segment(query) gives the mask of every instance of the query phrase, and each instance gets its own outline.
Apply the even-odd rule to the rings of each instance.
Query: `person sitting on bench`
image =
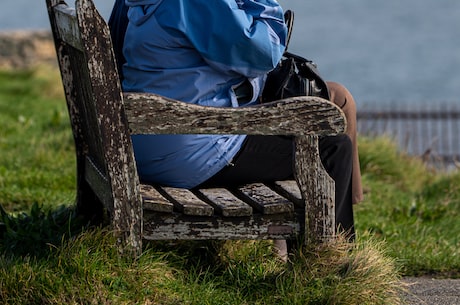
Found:
[[[285,49],[287,32],[282,9],[275,0],[116,0],[109,22],[115,52],[118,62],[124,91],[148,92],[194,104],[219,107],[237,107],[257,104],[262,91],[266,74],[275,67],[281,58]],[[191,189],[200,186],[227,186],[255,182],[293,179],[294,141],[293,137],[277,136],[212,135],[133,135],[132,139],[139,175],[144,182]],[[347,112],[348,126],[346,134],[321,138],[319,143],[321,160],[325,168],[336,184],[336,226],[353,240],[354,232],[353,203],[361,200],[362,195],[356,141],[356,110],[353,98],[346,88],[339,84],[330,82],[331,100]]]

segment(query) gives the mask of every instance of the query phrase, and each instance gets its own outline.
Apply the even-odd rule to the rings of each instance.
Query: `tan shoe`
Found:
[[[274,240],[274,248],[276,252],[276,254],[283,262],[287,262],[288,258],[287,244],[286,240]]]

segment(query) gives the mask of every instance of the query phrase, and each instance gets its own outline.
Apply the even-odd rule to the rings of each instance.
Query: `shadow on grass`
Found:
[[[199,300],[208,299],[208,304],[262,304],[299,304],[400,304],[401,283],[393,260],[381,251],[379,244],[369,243],[350,244],[341,239],[336,242],[318,247],[310,246],[301,247],[292,253],[288,265],[275,258],[271,241],[164,241],[146,242],[143,254],[134,260],[119,256],[114,235],[108,230],[92,230],[85,220],[77,215],[75,208],[63,206],[48,210],[35,203],[28,213],[9,214],[0,208],[1,215],[0,251],[15,259],[5,262],[0,277],[5,284],[5,299],[22,299],[15,304],[42,304],[45,295],[63,305],[77,296],[84,303],[94,303],[94,295],[101,299],[97,303],[105,304],[103,300],[117,299],[122,296],[131,303],[146,303],[146,299],[156,299],[155,304],[177,304],[181,303],[200,304]],[[30,291],[25,296],[21,291]]]
[[[35,202],[28,213],[23,212],[12,214],[7,213],[0,204],[0,251],[6,255],[19,256],[43,257],[50,253],[51,248],[59,247],[63,241],[77,235],[89,227],[88,222],[82,217],[78,216],[74,207],[62,206],[52,209],[46,209]]]
[[[93,226],[88,219],[78,214],[75,206],[61,206],[48,209],[36,203],[34,203],[28,212],[14,213],[7,213],[0,204],[0,252],[7,255],[19,257],[26,256],[41,258],[45,257],[55,249],[61,247],[66,241],[76,237],[86,230],[90,231]],[[146,243],[145,248],[158,252],[169,253],[171,260],[186,266],[191,266],[210,265],[210,262],[217,262],[218,258],[218,254],[225,242],[221,241],[159,241]]]

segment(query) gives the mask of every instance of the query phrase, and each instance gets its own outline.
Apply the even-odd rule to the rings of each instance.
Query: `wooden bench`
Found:
[[[77,170],[77,191],[76,202],[79,212],[90,217],[107,215],[113,229],[128,248],[137,252],[141,250],[142,240],[193,239],[300,239],[305,242],[315,242],[327,240],[335,235],[334,183],[322,167],[318,152],[318,136],[338,134],[344,131],[346,122],[341,110],[328,101],[311,97],[299,97],[251,107],[231,108],[204,107],[169,99],[155,94],[122,92],[108,26],[99,14],[91,0],[76,0],[76,10],[60,0],[46,0],[76,148]],[[288,135],[296,137],[295,168],[297,181],[281,181],[268,184],[258,183],[232,188],[190,190],[141,184],[137,173],[131,140],[131,134],[233,134]]]

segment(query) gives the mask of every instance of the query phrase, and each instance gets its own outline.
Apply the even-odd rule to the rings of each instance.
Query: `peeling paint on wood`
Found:
[[[294,211],[294,206],[292,202],[276,193],[260,182],[252,184],[245,185],[237,189],[241,196],[242,196],[257,210],[264,214],[273,214],[290,213]]]
[[[110,202],[104,202],[110,214],[111,222],[114,231],[119,233],[120,238],[137,253],[141,248],[142,224],[142,205],[128,125],[124,113],[120,86],[107,26],[90,0],[76,0],[76,10],[69,9],[64,3],[47,0],[48,10],[69,109],[77,151],[77,160],[78,188],[86,190],[77,198],[79,208],[90,211],[95,204],[93,200],[89,201],[87,195],[88,190],[98,197],[107,197],[96,194],[101,188],[88,184],[85,165],[87,157],[91,159],[101,175],[107,180],[111,190]]]
[[[154,187],[150,185],[142,184],[140,189],[143,201],[143,209],[160,212],[172,213],[174,206],[171,202],[162,196]]]
[[[305,236],[308,242],[328,241],[335,236],[335,184],[324,168],[320,160],[317,136],[301,136],[296,138],[296,160],[295,164],[296,172],[296,177],[303,197],[305,201],[305,226],[308,231]]]
[[[183,214],[176,213],[172,215],[153,213],[146,211],[144,217],[144,238],[148,240],[175,240],[179,239],[183,240],[202,239],[228,239],[294,239],[301,235],[302,229],[301,223],[303,218],[303,213],[299,214],[284,214],[266,215],[256,214],[251,217],[221,217],[217,216],[205,217],[188,216]]]
[[[341,133],[345,130],[345,121],[342,111],[335,105],[323,99],[316,97],[295,97],[270,103],[247,107],[231,108],[220,108],[203,106],[172,100],[158,95],[146,93],[125,93],[125,107],[128,117],[130,127],[132,134],[248,134],[271,135],[306,135],[310,134],[323,135],[329,135]]]
[[[304,201],[303,201],[301,192],[297,183],[295,180],[287,180],[285,181],[277,181],[272,184],[270,184],[271,189],[272,188],[281,195],[287,198],[294,203],[297,208],[303,208],[304,206]]]
[[[207,202],[213,206],[218,213],[225,217],[241,217],[248,216],[252,215],[253,211],[252,207],[233,195],[230,191],[224,188],[213,188],[211,189],[200,189],[198,192]]]
[[[205,216],[210,216],[214,214],[214,209],[199,198],[189,190],[185,189],[175,188],[169,187],[165,187],[161,189],[172,203],[173,202],[177,210],[186,215]]]

